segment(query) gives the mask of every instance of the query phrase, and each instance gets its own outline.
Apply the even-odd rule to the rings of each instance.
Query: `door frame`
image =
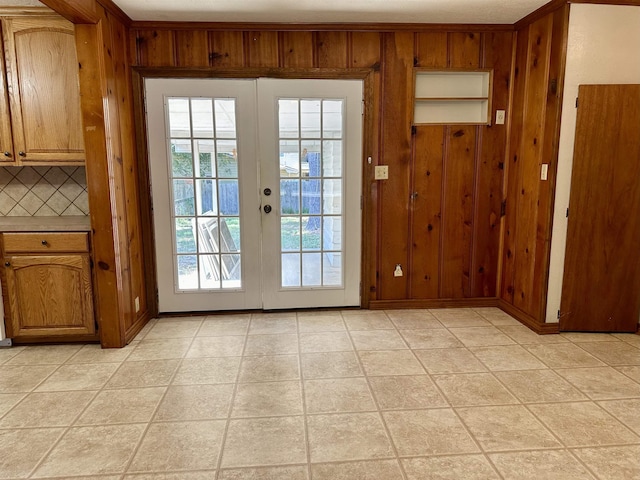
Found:
[[[145,107],[144,82],[145,78],[165,78],[169,79],[192,78],[217,79],[255,79],[259,78],[294,79],[363,80],[364,111],[363,116],[362,175],[361,273],[360,304],[361,308],[368,308],[371,296],[370,291],[366,286],[375,266],[377,251],[376,236],[374,231],[377,199],[373,169],[376,162],[368,162],[377,150],[374,137],[375,125],[374,96],[375,70],[371,68],[337,69],[313,68],[241,68],[221,69],[166,67],[132,67],[132,76],[137,154],[141,212],[141,230],[145,263],[153,267],[146,270],[144,280],[151,317],[158,316],[157,274],[155,260],[156,256],[151,197],[150,168]]]

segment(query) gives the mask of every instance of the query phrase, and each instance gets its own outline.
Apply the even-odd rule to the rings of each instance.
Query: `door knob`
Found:
[[[19,154],[19,156],[25,157],[26,155],[27,154],[23,151],[20,151]]]
[[[265,205],[263,208],[264,212],[267,214],[271,212],[272,211],[272,207],[269,205]]]
[[[5,151],[4,154],[5,157],[11,157],[11,153],[9,151]]]
[[[265,188],[263,192],[265,196],[270,196],[272,192],[270,188]]]

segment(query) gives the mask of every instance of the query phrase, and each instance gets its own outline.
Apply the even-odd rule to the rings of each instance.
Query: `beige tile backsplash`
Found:
[[[52,167],[40,166],[38,167],[0,167],[0,216],[61,216],[88,215],[89,211],[85,167]]]

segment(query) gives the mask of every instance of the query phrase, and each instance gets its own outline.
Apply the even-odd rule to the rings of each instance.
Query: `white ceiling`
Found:
[[[259,22],[282,23],[436,23],[513,24],[550,0],[178,0],[113,0],[131,19],[139,21],[212,22]],[[27,6],[40,4],[37,0],[0,0],[0,6],[13,5]]]

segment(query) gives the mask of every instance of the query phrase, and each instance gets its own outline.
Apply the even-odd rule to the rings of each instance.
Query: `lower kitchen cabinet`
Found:
[[[58,337],[94,335],[96,331],[94,318],[90,260],[88,248],[88,233],[3,233],[6,296],[5,303],[8,336],[22,340],[27,340],[34,337]]]

